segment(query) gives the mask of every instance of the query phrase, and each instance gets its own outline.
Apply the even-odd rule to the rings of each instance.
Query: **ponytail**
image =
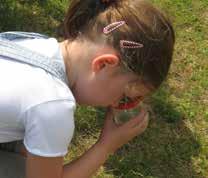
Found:
[[[116,2],[112,0],[108,2],[109,1],[99,0],[72,0],[70,5],[66,16],[64,22],[64,37],[66,38],[75,39],[79,34],[84,32],[89,26],[90,21],[92,21],[96,18],[98,14],[102,12],[107,8],[114,3]]]

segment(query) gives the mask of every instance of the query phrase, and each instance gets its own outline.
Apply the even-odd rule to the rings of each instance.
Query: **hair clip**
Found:
[[[124,40],[120,40],[120,47],[123,48],[131,48],[133,49],[138,48],[142,48],[145,46],[142,44],[137,42]]]
[[[108,34],[120,27],[125,24],[127,23],[124,21],[118,21],[120,22],[115,22],[110,24],[103,29],[103,33],[107,35]]]

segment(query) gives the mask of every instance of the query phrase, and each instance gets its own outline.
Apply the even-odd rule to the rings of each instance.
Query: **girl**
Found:
[[[72,0],[64,22],[64,41],[59,43],[53,38],[33,33],[13,32],[1,34],[0,71],[0,80],[1,84],[0,93],[0,143],[23,140],[26,152],[26,178],[84,178],[91,177],[106,160],[110,154],[114,153],[117,149],[130,140],[144,131],[148,123],[147,111],[142,110],[140,114],[124,124],[116,125],[113,120],[112,108],[120,108],[139,101],[149,95],[159,87],[166,77],[171,63],[175,38],[173,29],[168,19],[158,10],[146,1],[140,0],[99,1],[93,0]],[[74,125],[73,116],[76,104],[85,105],[107,107],[108,111],[105,118],[105,123],[99,139],[83,156],[63,167],[63,157],[67,152],[67,147],[73,137]],[[5,159],[5,153],[0,152],[1,160]],[[129,102],[122,104],[124,100]],[[16,172],[14,177],[18,177]]]

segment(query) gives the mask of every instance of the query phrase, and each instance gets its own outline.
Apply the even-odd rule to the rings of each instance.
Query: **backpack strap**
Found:
[[[4,32],[0,33],[0,38],[2,38],[6,40],[13,41],[11,40],[22,39],[48,39],[49,37],[45,35],[37,33],[31,32],[14,31],[8,31],[10,32]]]
[[[11,33],[7,32],[5,33],[0,33],[0,56],[6,57],[11,59],[17,61],[29,64],[33,66],[41,68],[58,78],[67,84],[69,84],[68,83],[66,75],[64,61],[60,58],[50,58],[21,46],[13,42],[12,41],[12,40],[17,39],[26,39],[24,38],[34,39],[49,38],[46,36],[34,33],[18,32],[13,32]]]

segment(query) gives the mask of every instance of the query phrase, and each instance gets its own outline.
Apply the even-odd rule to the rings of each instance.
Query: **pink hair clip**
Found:
[[[142,48],[145,46],[142,44],[137,42],[125,40],[120,40],[120,47],[123,48],[132,48],[133,49],[138,48]]]
[[[142,44],[137,42],[125,40],[120,40],[120,47],[123,48],[131,48],[133,49],[138,48],[142,48],[145,46]],[[117,29],[127,23],[124,21],[117,21],[119,22],[115,22],[110,24],[103,29],[103,33],[107,35],[108,34],[109,34],[113,31]]]
[[[120,27],[125,24],[127,23],[124,21],[118,21],[120,22],[115,22],[110,24],[103,29],[103,33],[107,35],[108,34]]]

